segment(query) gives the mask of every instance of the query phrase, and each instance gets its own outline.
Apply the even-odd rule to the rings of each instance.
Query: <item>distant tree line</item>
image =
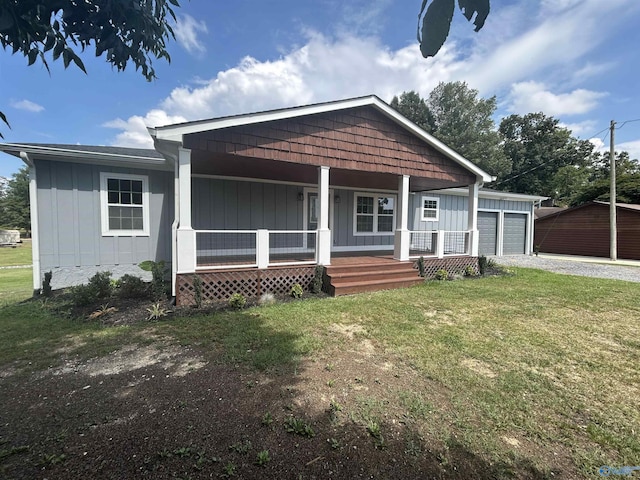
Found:
[[[517,193],[549,196],[557,205],[575,205],[593,200],[609,200],[609,155],[596,151],[592,142],[575,138],[570,130],[561,126],[558,120],[541,112],[506,116],[497,127],[493,119],[496,109],[496,97],[482,98],[464,82],[441,83],[425,98],[411,90],[393,98],[391,106],[429,133],[489,173],[497,177],[496,181],[485,185],[489,188]],[[628,152],[616,152],[617,190],[617,201],[624,203],[640,203],[640,164],[637,159],[630,159]]]
[[[9,180],[4,189],[0,189],[0,228],[13,229],[17,229],[30,234],[31,227],[30,222],[29,199],[29,177],[27,167],[23,167],[16,173]]]

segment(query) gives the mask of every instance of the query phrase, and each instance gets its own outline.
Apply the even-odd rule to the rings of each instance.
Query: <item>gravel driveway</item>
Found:
[[[491,257],[500,265],[536,268],[563,274],[621,280],[635,282],[640,282],[640,267],[606,264],[578,261],[573,259],[553,258],[541,256],[515,255],[517,256]]]

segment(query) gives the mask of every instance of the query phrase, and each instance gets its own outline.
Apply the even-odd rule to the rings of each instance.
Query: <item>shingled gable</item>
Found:
[[[242,177],[255,159],[265,160],[251,167],[254,173],[258,170],[266,177],[277,166],[276,162],[287,162],[291,168],[306,166],[298,169],[297,176],[314,178],[310,168],[322,165],[332,167],[332,183],[353,184],[356,175],[360,177],[373,174],[388,176],[389,185],[395,185],[395,175],[411,175],[411,190],[469,185],[479,181],[490,181],[492,177],[421,129],[376,97],[372,96],[323,104],[167,126],[149,130],[151,135],[158,140],[181,141],[184,147],[192,150],[194,172]],[[378,181],[377,186],[387,183]]]

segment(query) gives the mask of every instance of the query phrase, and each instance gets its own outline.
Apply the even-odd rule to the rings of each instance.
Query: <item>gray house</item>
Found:
[[[423,255],[430,269],[477,267],[477,255],[527,254],[532,252],[533,206],[543,198],[480,189],[492,177],[402,116],[375,96],[293,108],[150,128],[155,150],[70,145],[0,144],[0,150],[19,157],[29,166],[34,264],[34,289],[40,289],[44,272],[52,270],[55,289],[85,281],[97,271],[110,270],[116,277],[126,273],[144,275],[137,265],[144,260],[164,260],[172,264],[172,285],[179,304],[193,301],[194,274],[202,278],[205,298],[225,298],[237,291],[251,296],[265,292],[287,292],[293,283],[309,284],[317,264],[326,266],[326,288],[336,294],[414,284],[413,260]]]

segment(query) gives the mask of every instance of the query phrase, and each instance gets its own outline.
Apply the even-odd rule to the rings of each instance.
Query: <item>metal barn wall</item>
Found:
[[[609,257],[610,253],[609,228],[609,206],[605,204],[590,204],[536,220],[534,245],[539,245],[541,252],[584,256]],[[617,219],[618,235],[617,239],[618,257],[628,259],[640,259],[640,212],[617,207]]]
[[[171,226],[173,219],[173,172],[149,171],[63,162],[36,160],[38,187],[37,193],[41,275],[47,271],[53,270],[52,286],[59,288],[86,282],[95,272],[109,270],[117,277],[127,273],[146,276],[136,265],[145,260],[171,260]],[[149,178],[150,217],[149,237],[128,237],[101,236],[100,172],[108,172],[145,175]]]

